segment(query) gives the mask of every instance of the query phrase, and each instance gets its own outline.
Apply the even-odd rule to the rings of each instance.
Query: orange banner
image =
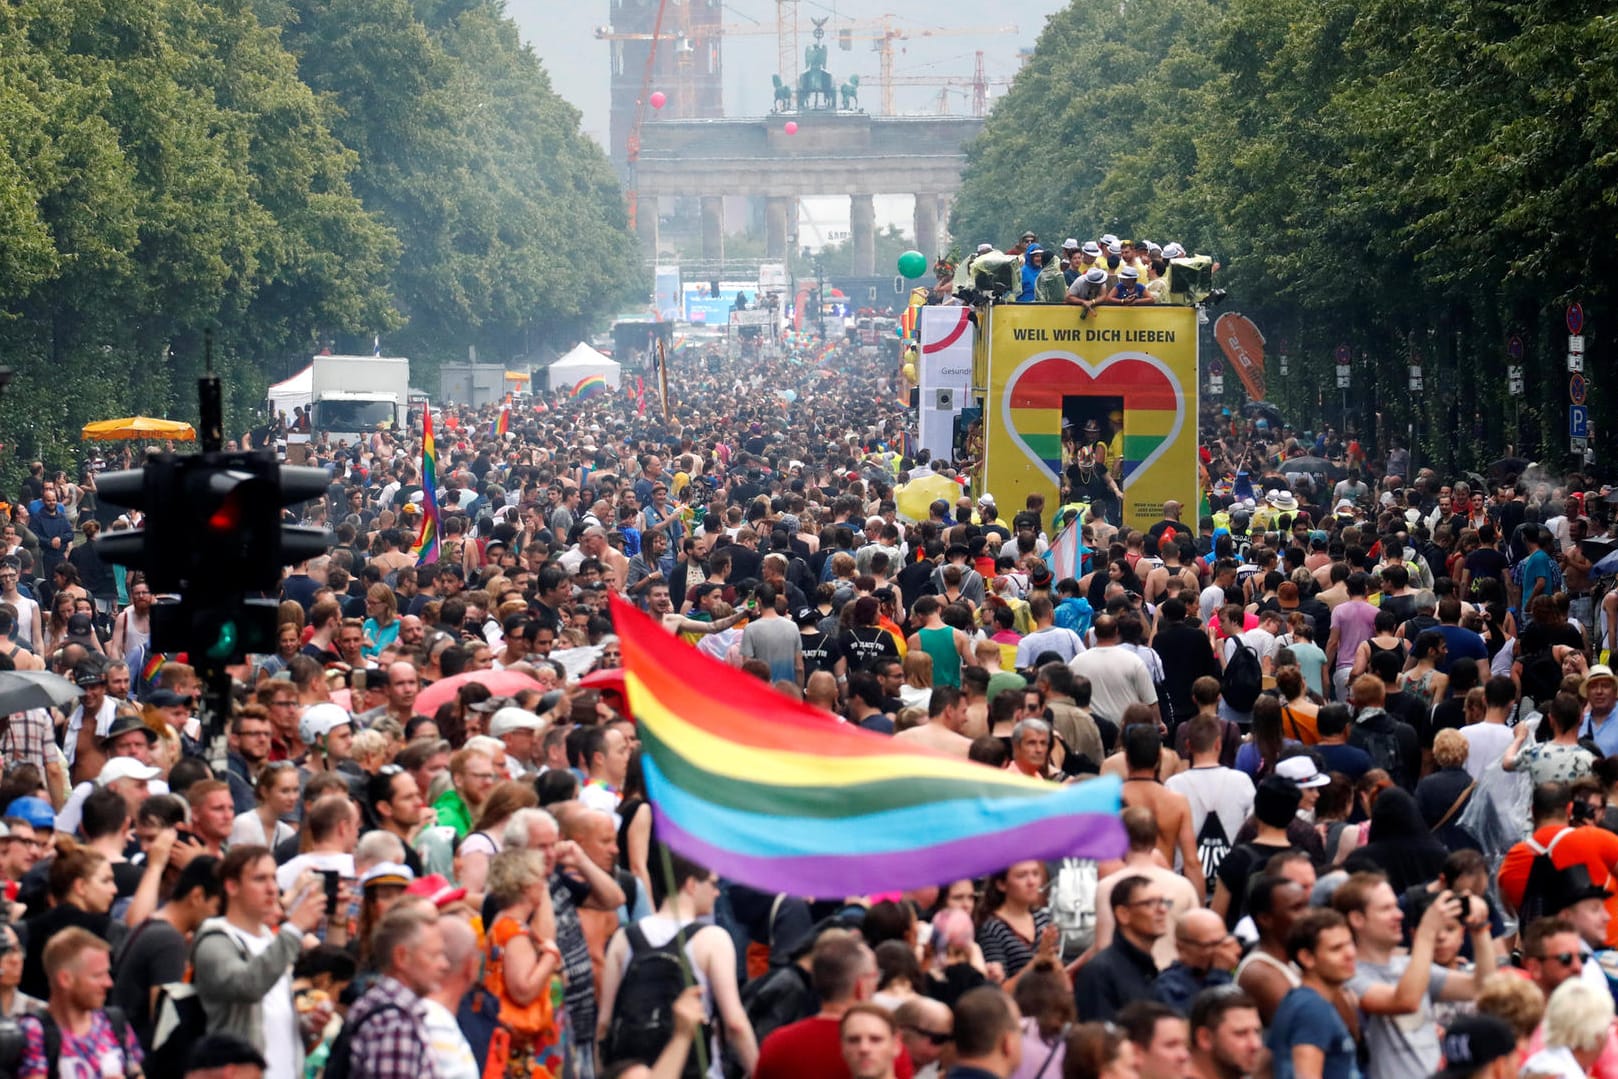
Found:
[[[1220,348],[1234,369],[1250,397],[1257,402],[1265,399],[1264,338],[1252,321],[1239,313],[1227,312],[1219,317],[1214,324],[1215,335]]]

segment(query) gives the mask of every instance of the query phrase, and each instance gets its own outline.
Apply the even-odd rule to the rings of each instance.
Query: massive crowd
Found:
[[[1594,567],[1613,534],[1613,496],[1589,478],[1523,470],[1453,481],[1412,467],[1406,447],[1369,445],[1319,424],[1204,410],[1204,485],[1142,532],[1088,511],[1079,575],[1055,580],[1047,562],[1057,507],[1005,504],[967,484],[917,522],[896,516],[896,488],[952,466],[900,452],[910,417],[887,368],[848,349],[673,367],[668,416],[654,398],[528,399],[495,437],[490,409],[436,413],[442,539],[436,564],[419,565],[411,550],[422,512],[420,429],[375,432],[360,446],[311,443],[333,483],[301,516],[335,529],[336,547],[285,574],[278,651],[238,666],[226,759],[208,761],[194,669],[150,648],[151,589],[98,557],[91,536],[140,522],[39,463],[7,509],[0,563],[0,669],[63,674],[82,694],[57,707],[16,707],[0,737],[0,863],[8,909],[0,943],[0,1071],[25,1076],[509,1077],[751,1075],[762,1078],[1348,1079],[1618,1075],[1613,1029],[1618,857],[1618,681],[1609,665],[1616,600]],[[622,659],[606,604],[612,594],[641,605],[672,634],[840,720],[922,747],[1064,784],[1119,775],[1129,849],[1112,861],[1027,862],[1008,849],[1003,872],[890,895],[797,897],[744,888],[678,856],[662,871],[632,718],[612,671]]]

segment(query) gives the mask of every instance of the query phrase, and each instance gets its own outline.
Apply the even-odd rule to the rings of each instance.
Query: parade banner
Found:
[[[985,437],[981,484],[1009,514],[1022,507],[1028,493],[1044,493],[1048,515],[1056,508],[1061,487],[1064,421],[1076,434],[1095,419],[1104,442],[1122,459],[1109,462],[1109,470],[1123,492],[1123,523],[1144,530],[1161,517],[1165,500],[1197,505],[1197,325],[1195,308],[1181,306],[1099,307],[1086,319],[1077,306],[1003,304],[979,310],[981,361],[988,390],[984,411]]]
[[[1252,321],[1239,313],[1227,312],[1219,317],[1214,324],[1215,337],[1220,348],[1234,369],[1251,399],[1255,401],[1265,401],[1264,337]]]
[[[918,427],[918,450],[925,449],[931,457],[954,461],[954,420],[969,403],[975,333],[969,318],[970,309],[962,306],[935,306],[917,307],[919,350],[917,364],[919,380]]]

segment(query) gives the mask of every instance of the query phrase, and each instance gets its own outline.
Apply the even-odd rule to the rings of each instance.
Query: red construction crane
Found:
[[[642,82],[635,106],[634,121],[626,140],[626,161],[627,183],[626,197],[628,224],[632,233],[637,229],[638,201],[637,163],[640,146],[640,134],[645,115],[666,8],[669,0],[660,0],[649,44]]]

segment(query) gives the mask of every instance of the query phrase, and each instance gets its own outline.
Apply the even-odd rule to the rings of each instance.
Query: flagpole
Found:
[[[663,340],[659,337],[657,341],[658,371],[660,403],[665,423],[670,422],[666,354]]]
[[[678,889],[675,881],[672,862],[668,846],[654,837],[654,841],[659,849],[661,867],[663,871],[665,891],[677,923],[679,915]],[[699,985],[684,947],[689,938],[686,933],[686,927],[678,925],[676,934],[680,945],[675,951],[687,988]],[[697,1075],[706,1076],[708,1071],[708,1047],[700,1026],[693,1041],[699,1065]]]

